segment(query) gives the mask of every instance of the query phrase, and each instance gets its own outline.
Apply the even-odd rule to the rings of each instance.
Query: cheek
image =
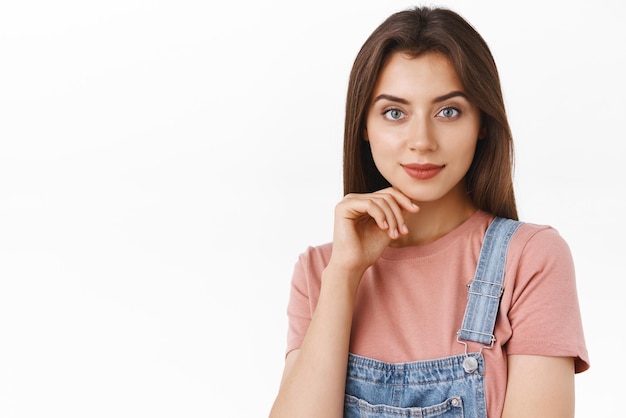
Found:
[[[377,165],[380,163],[384,163],[388,161],[390,157],[397,154],[400,147],[399,142],[396,138],[391,137],[382,135],[377,135],[375,136],[370,136],[369,142],[372,155]]]
[[[391,167],[395,158],[396,152],[394,152],[392,145],[387,141],[384,140],[379,137],[374,138],[370,138],[370,148],[374,165],[381,175],[386,178],[390,173]]]
[[[448,151],[454,153],[461,158],[465,156],[471,160],[475,151],[478,139],[479,131],[479,126],[475,123],[465,123],[467,124],[455,126],[440,132],[440,144],[444,144]]]
[[[465,171],[467,171],[471,165],[472,161],[473,161],[476,148],[476,139],[472,140],[469,140],[461,146],[460,145],[457,149],[459,165]]]
[[[371,152],[384,153],[392,152],[402,147],[402,130],[397,128],[392,128],[376,121],[372,122],[368,121],[366,125],[366,139],[370,142]]]

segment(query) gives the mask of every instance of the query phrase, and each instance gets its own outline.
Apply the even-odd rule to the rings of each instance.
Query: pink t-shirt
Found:
[[[355,306],[350,347],[352,353],[386,362],[408,362],[464,354],[464,346],[456,342],[456,333],[461,326],[467,301],[466,285],[473,279],[484,235],[493,217],[479,210],[460,226],[435,242],[422,246],[386,249],[378,261],[366,271],[359,288]],[[492,348],[483,350],[486,367],[485,385],[488,415],[493,417],[500,416],[503,408],[507,377],[507,354],[519,354],[575,357],[576,373],[588,369],[589,365],[579,308],[573,262],[569,248],[557,231],[550,227],[524,223],[511,240],[508,252],[503,293],[495,330],[496,342]],[[288,310],[289,323],[287,352],[300,347],[318,300],[322,272],[331,257],[332,243],[309,248],[299,258],[295,266]],[[481,344],[469,342],[469,351],[479,351]]]

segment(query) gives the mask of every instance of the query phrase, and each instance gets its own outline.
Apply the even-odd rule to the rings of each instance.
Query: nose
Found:
[[[425,118],[419,118],[415,117],[408,126],[407,139],[407,144],[410,150],[422,152],[431,152],[437,150],[437,142],[430,122]]]

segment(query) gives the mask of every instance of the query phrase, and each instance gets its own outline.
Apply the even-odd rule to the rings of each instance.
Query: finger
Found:
[[[348,195],[337,205],[337,213],[336,215],[352,221],[356,221],[362,218],[372,218],[380,229],[386,230],[390,227],[387,221],[387,215],[383,209],[379,205],[372,201],[371,197],[366,197],[369,195],[363,195],[354,194]]]
[[[371,217],[381,229],[386,230],[390,238],[395,240],[399,235],[399,226],[392,205],[397,207],[397,203],[393,202],[393,198],[380,194],[363,194],[351,195],[349,200],[352,204],[350,219],[356,219],[364,215]]]
[[[389,195],[382,194],[372,197],[372,202],[376,204],[385,214],[385,220],[388,225],[388,234],[390,238],[395,239],[399,237],[402,226],[404,222],[401,210],[394,198]]]
[[[394,197],[399,205],[404,209],[412,213],[416,213],[419,209],[418,205],[417,205],[407,196],[397,189],[392,187],[388,187],[390,188],[383,189],[378,192],[388,193]]]
[[[406,223],[404,210],[415,212],[420,209],[406,196],[398,191],[388,190],[379,192],[379,195],[383,196],[392,211],[397,227],[398,234],[406,234],[409,232]]]

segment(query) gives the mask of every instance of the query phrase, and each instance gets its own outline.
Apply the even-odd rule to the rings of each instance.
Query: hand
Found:
[[[333,243],[333,248],[330,263],[347,271],[357,271],[362,273],[377,260],[392,240],[409,232],[403,215],[407,212],[415,213],[420,209],[409,198],[396,189],[390,187],[373,193],[363,194],[348,194],[335,206],[335,217]]]

